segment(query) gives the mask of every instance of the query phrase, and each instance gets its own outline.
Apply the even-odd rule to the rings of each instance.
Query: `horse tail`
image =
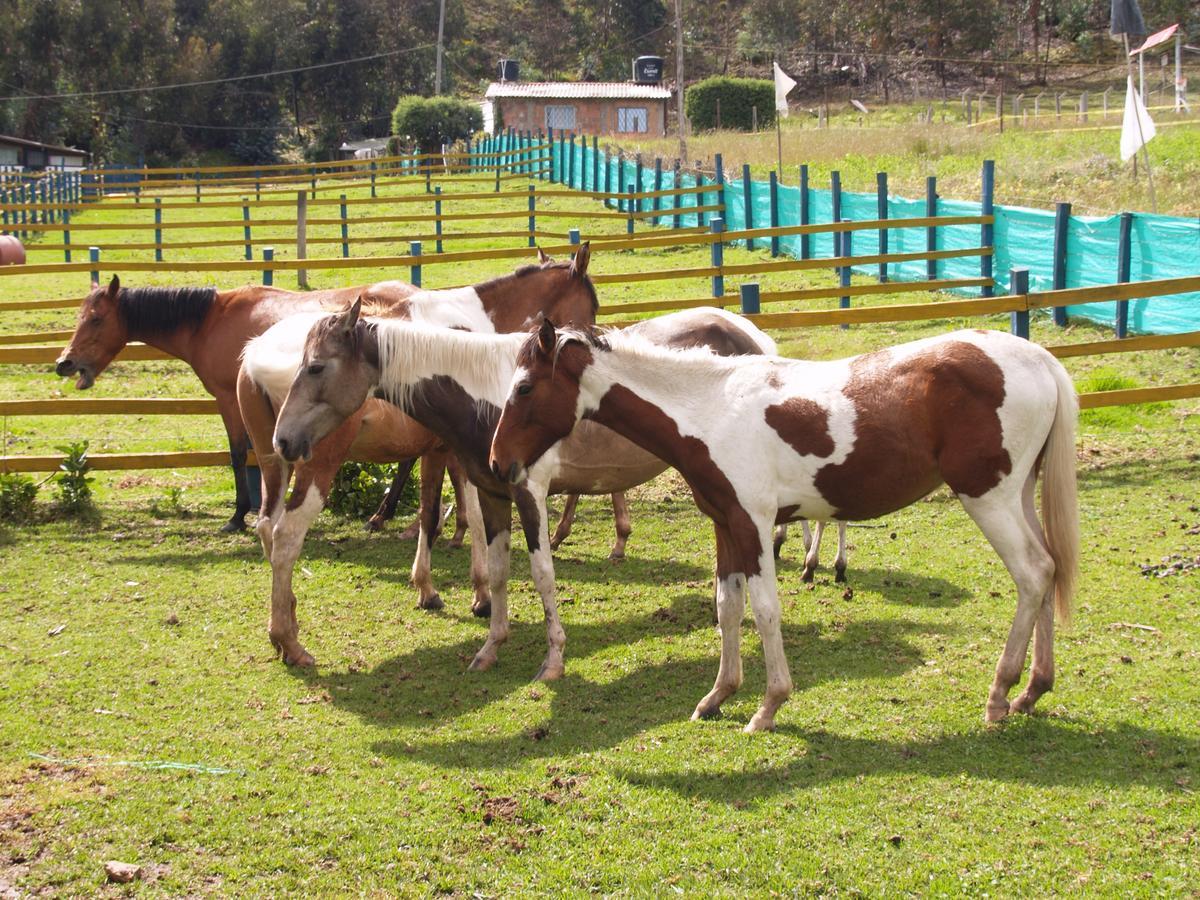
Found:
[[[1079,567],[1080,546],[1078,501],[1077,497],[1075,436],[1078,413],[1078,399],[1070,377],[1059,361],[1051,359],[1049,365],[1056,384],[1057,400],[1055,415],[1046,444],[1043,463],[1042,508],[1043,522],[1048,548],[1055,565],[1055,607],[1059,621],[1069,623]]]

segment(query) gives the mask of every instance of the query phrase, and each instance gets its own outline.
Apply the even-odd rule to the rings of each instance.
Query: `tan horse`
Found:
[[[425,454],[444,454],[440,440],[393,405],[377,399],[358,397],[336,426],[307,448],[302,459],[286,458],[271,447],[276,418],[301,361],[304,340],[311,322],[324,317],[320,313],[290,317],[247,346],[237,388],[242,415],[258,453],[264,484],[263,503],[256,526],[272,568],[272,609],[269,633],[272,641],[288,664],[313,665],[314,659],[299,642],[292,574],[308,529],[324,505],[335,473],[343,461],[405,458]],[[386,309],[386,318],[433,324],[450,334],[452,329],[486,333],[523,331],[543,315],[580,323],[593,322],[598,305],[595,290],[586,272],[591,253],[585,243],[570,262],[554,262],[543,256],[541,265],[524,267],[511,275],[472,288],[420,293]],[[423,609],[440,609],[443,605],[431,579],[430,548],[440,526],[440,478],[423,477],[420,529],[411,577]],[[489,616],[491,603],[484,553],[486,544],[473,487],[461,494],[475,536],[471,541],[475,615]],[[283,497],[293,470],[288,460],[294,462],[294,482],[289,500]],[[290,340],[266,342],[277,331],[291,336]]]

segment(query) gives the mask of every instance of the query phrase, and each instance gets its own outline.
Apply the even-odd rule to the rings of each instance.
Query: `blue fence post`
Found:
[[[714,215],[713,218],[722,218],[722,222],[727,209],[725,190],[725,178],[722,154],[718,153],[714,155],[715,179],[715,183],[718,187],[717,198],[717,203],[721,207],[721,211],[719,215]]]
[[[443,252],[443,245],[442,238],[443,230],[442,213],[441,186],[435,186],[434,192],[435,196],[434,206],[435,210],[435,236],[436,240],[435,251],[438,255]]]
[[[603,187],[603,191],[605,195],[602,202],[605,208],[612,208],[612,198],[609,196],[612,192],[612,163],[606,151],[604,155],[603,168],[604,174]]]
[[[6,207],[0,211],[0,224],[2,224],[3,230],[6,234],[8,232],[9,220],[9,212]],[[9,191],[5,188],[0,188],[0,204],[6,205],[10,203]]]
[[[745,216],[744,228],[748,230],[753,229],[753,209],[752,184],[749,164],[744,164],[742,172],[743,196],[744,218]],[[754,240],[749,236],[746,240],[746,247],[749,251],[754,249]]]
[[[1072,208],[1070,202],[1060,202],[1056,204],[1054,231],[1053,260],[1053,290],[1066,289],[1067,242]],[[1053,322],[1059,326],[1066,326],[1068,319],[1066,307],[1053,307]]]
[[[811,213],[808,164],[801,164],[799,168],[799,225],[811,225]],[[800,234],[800,259],[807,259],[811,258],[811,236],[807,234]]]
[[[831,218],[833,223],[837,223],[842,220],[841,211],[841,204],[842,200],[841,189],[840,172],[836,170],[830,172],[831,190],[831,209],[832,213]]]
[[[778,181],[777,172],[773,170],[769,174],[770,227],[774,229],[779,227],[778,188]],[[780,238],[778,234],[773,234],[770,239],[771,257],[778,257],[780,249]]]
[[[64,261],[68,263],[72,261],[71,256],[70,217],[71,213],[69,209],[63,211],[62,218],[63,226]]]
[[[274,270],[272,264],[274,257],[274,247],[265,247],[262,251],[262,259],[264,264],[264,268],[262,274],[262,284],[265,286],[272,286]]]
[[[683,195],[675,193],[672,197],[672,207],[675,213],[672,219],[672,228],[678,230],[681,226],[681,217],[680,208]],[[676,158],[673,165],[673,189],[679,189],[682,187],[680,163],[680,159]]]
[[[532,248],[536,246],[536,186],[531,183],[528,187],[528,246]]]
[[[417,287],[421,287],[421,265],[417,262],[410,263],[410,283]],[[420,241],[410,241],[410,255],[414,257],[420,257],[422,249],[422,245]]]
[[[592,143],[593,160],[592,161],[592,191],[597,193],[600,189],[600,155],[597,136],[593,136]]]
[[[339,207],[342,257],[349,258],[348,223],[347,198],[346,194],[341,193]]]
[[[242,198],[243,202],[242,207],[242,211],[244,238],[244,256],[247,261],[252,260],[253,257],[252,248],[250,218],[250,210],[247,198]]]
[[[661,211],[661,197],[656,194],[662,190],[662,157],[655,157],[653,189],[656,195],[652,199],[652,203],[651,207],[652,211],[657,212]],[[651,222],[656,226],[660,224],[660,217],[654,216]]]
[[[636,183],[630,182],[628,186],[628,192],[629,196],[626,204],[627,214],[627,234],[633,235],[634,231],[634,214],[636,206],[636,201],[635,196],[637,189]]]
[[[925,213],[926,217],[936,217],[938,200],[935,176],[928,176],[926,180],[926,198]],[[926,249],[928,253],[936,252],[938,244],[937,226],[927,226],[926,231]],[[926,262],[926,275],[929,280],[936,280],[938,276],[938,260],[930,257]]]
[[[1011,268],[1009,273],[1010,285],[1010,295],[1017,296],[1026,296],[1029,292],[1029,268]],[[1026,309],[1010,312],[1010,330],[1012,334],[1029,340],[1030,315],[1027,307]]]
[[[22,181],[19,186],[20,197],[18,202],[21,204],[20,219],[22,227],[20,231],[20,237],[23,242],[28,238],[28,232],[25,227],[28,223],[27,197],[26,184]]]
[[[982,168],[982,215],[990,217],[994,215],[994,175],[995,169],[993,160],[984,160]],[[980,278],[991,279],[993,275],[993,258],[991,253],[986,253],[980,257]],[[981,226],[981,246],[990,249],[994,247],[994,224],[986,223]],[[990,297],[994,295],[993,285],[984,285],[981,289],[981,297]]]
[[[700,163],[696,163],[696,186],[702,188],[707,185],[707,180],[700,167]],[[702,191],[693,195],[694,199],[694,205],[699,208],[706,205],[706,200],[707,192]],[[705,228],[707,224],[707,214],[699,209],[696,214],[698,227]]]
[[[567,166],[566,183],[569,188],[575,188],[575,134],[571,132],[569,139],[567,154]]]
[[[712,276],[712,297],[721,298],[724,294],[724,279],[721,271],[723,267],[723,241],[719,238],[711,242],[711,262],[713,267],[718,269],[718,273]],[[724,232],[724,219],[715,215],[710,221],[710,230],[712,234],[719,235]]]
[[[539,129],[537,137],[538,143],[541,146],[537,153],[537,168],[539,180],[546,180],[548,168],[552,174],[553,158],[553,146],[552,141],[548,137],[544,138],[542,133]]]
[[[878,172],[876,176],[877,186],[877,218],[885,222],[888,218],[888,181],[886,172]],[[887,256],[889,244],[889,233],[887,228],[881,227],[878,232],[878,254]],[[883,283],[888,281],[887,261],[880,261],[878,272],[878,282]]]
[[[744,315],[752,315],[759,314],[761,310],[760,301],[760,287],[758,283],[753,282],[740,285],[740,291],[741,313]]]
[[[840,248],[839,255],[848,259],[852,254],[852,231],[845,231],[840,233]],[[847,264],[839,268],[839,286],[846,288],[850,287],[851,281],[851,266]],[[851,305],[851,299],[849,295],[844,295],[839,298],[839,309],[849,309]],[[844,330],[849,328],[848,323],[842,323],[841,328]]]
[[[89,249],[89,261],[93,267],[90,273],[90,285],[95,286],[99,284],[99,280],[100,274],[99,270],[100,256],[100,248],[92,245]]]
[[[154,235],[155,245],[155,261],[159,262],[163,261],[162,236],[162,213],[161,198],[155,197],[154,221],[155,223]]]
[[[1133,213],[1125,212],[1120,214],[1119,225],[1118,256],[1118,264],[1117,283],[1126,283],[1130,281],[1131,274],[1132,227]],[[1119,300],[1116,307],[1115,334],[1118,339],[1127,338],[1128,328],[1128,300]]]
[[[581,239],[579,228],[570,228],[568,232],[568,243],[573,246],[579,246]]]

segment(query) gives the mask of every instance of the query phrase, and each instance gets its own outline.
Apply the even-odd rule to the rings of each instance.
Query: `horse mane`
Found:
[[[197,326],[202,323],[209,313],[217,294],[216,287],[151,287],[122,288],[119,293],[117,303],[119,313],[131,334],[160,334],[187,326]]]
[[[477,290],[509,283],[514,280],[521,279],[540,272],[555,269],[569,270],[572,264],[569,260],[551,261],[543,265],[529,264],[518,267],[514,272],[494,278],[476,286]],[[585,273],[582,280],[589,296],[593,317],[598,313],[599,307],[598,295],[590,277]]]
[[[368,322],[375,334],[379,351],[380,387],[389,400],[404,408],[411,400],[421,380],[439,375],[450,375],[476,400],[503,403],[516,365],[516,354],[525,334],[486,334],[426,325],[403,320],[373,319]]]

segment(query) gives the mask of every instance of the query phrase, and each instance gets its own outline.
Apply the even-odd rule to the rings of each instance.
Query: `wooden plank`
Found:
[[[88,415],[208,415],[219,413],[216,401],[212,399],[128,398],[91,398],[83,399],[70,398],[46,400],[12,400],[0,401],[0,416]]]
[[[0,335],[0,345],[39,343],[47,341],[69,341],[75,331],[48,331],[46,332],[24,333],[4,335]]]
[[[1075,305],[1187,293],[1200,291],[1200,276],[1183,277],[1078,288],[1072,288],[1054,291],[1032,292],[1028,295],[1028,304],[1030,309]]]
[[[1200,397],[1200,381],[1186,384],[1085,393],[1079,396],[1080,407],[1084,409],[1140,403],[1180,400]]]
[[[55,299],[16,301],[0,304],[0,314],[9,311],[64,308],[77,308],[82,303],[84,298],[65,298],[61,299]]]
[[[61,345],[0,347],[0,364],[53,364],[64,349]],[[176,358],[156,348],[141,344],[130,344],[117,354],[115,361],[134,361],[167,360]]]
[[[638,272],[606,274],[594,274],[590,276],[593,283],[599,285],[617,283],[629,283],[645,281],[705,277],[710,277],[721,273],[721,269],[712,266],[681,269],[651,270]]]
[[[1200,331],[1168,335],[1145,335],[1116,340],[1111,340],[1074,344],[1047,346],[1046,349],[1058,358],[1065,358],[1108,354],[1113,353],[1132,352],[1200,346]]]
[[[833,286],[825,288],[818,288],[762,293],[759,298],[761,303],[830,298],[845,296],[860,296],[880,294],[894,294],[924,291],[938,292],[956,288],[982,287],[993,283],[992,279],[976,278],[943,279],[909,282],[891,281],[893,282],[852,285],[848,287]]]
[[[878,323],[929,320],[999,314],[1024,309],[1022,298],[1005,296],[993,298],[947,301],[929,303],[783,313],[774,313],[746,316],[759,327],[766,329],[792,328],[847,323]]]
[[[123,454],[87,454],[92,469],[98,471],[225,466],[230,466],[229,450],[219,451],[158,452]],[[0,457],[0,472],[55,472],[64,457],[57,456],[16,456]],[[252,451],[248,454],[247,462],[255,465],[255,460]]]
[[[697,298],[612,304],[601,306],[598,310],[597,315],[616,315],[646,312],[662,312],[711,306],[736,307],[741,304],[738,294],[726,294],[722,298],[706,297]]]

